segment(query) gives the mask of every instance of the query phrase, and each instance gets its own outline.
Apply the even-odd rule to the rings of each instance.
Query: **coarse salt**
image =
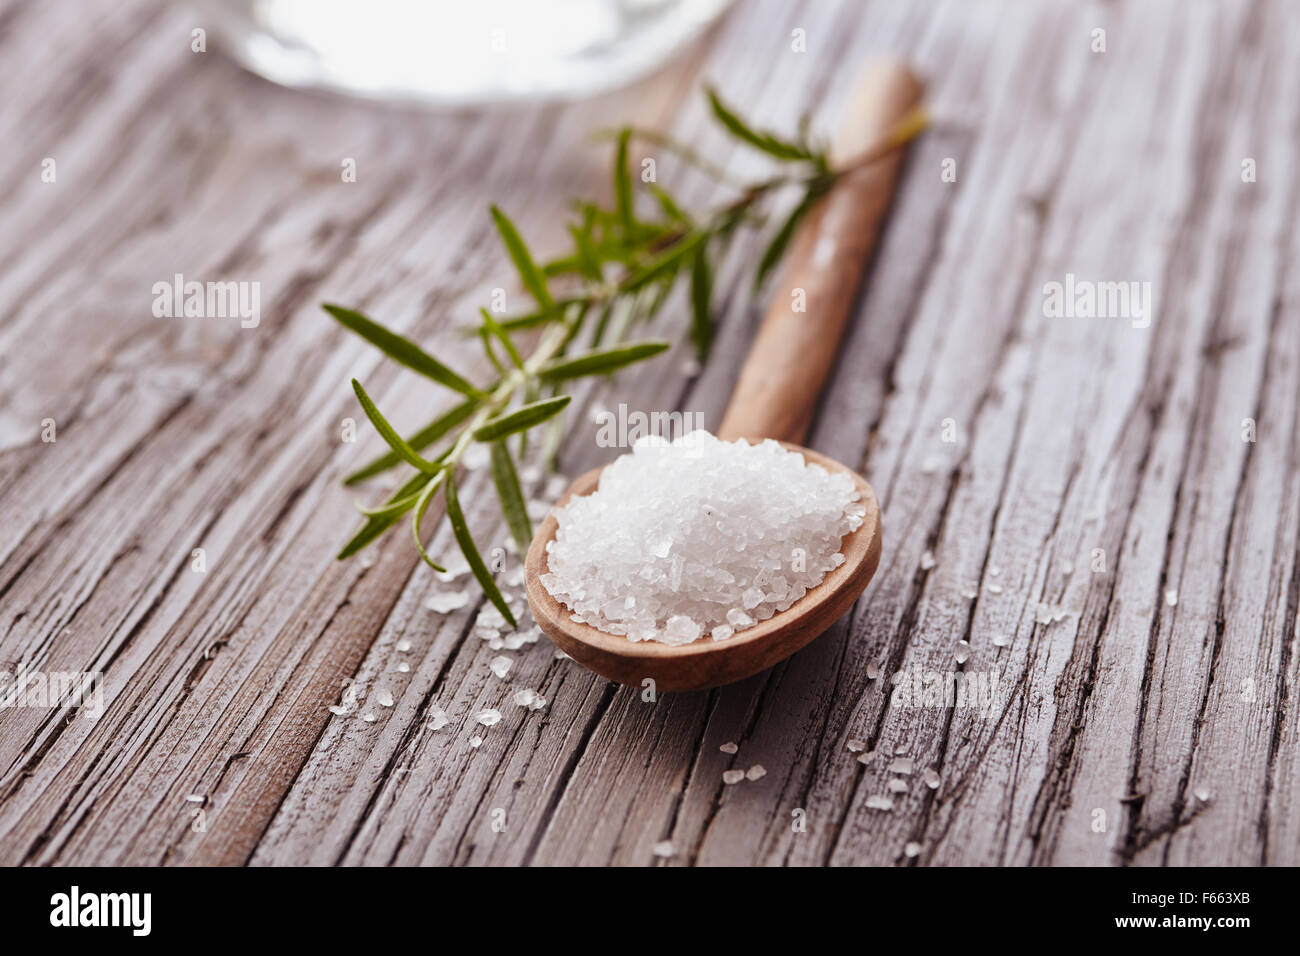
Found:
[[[608,633],[676,645],[692,643],[705,635],[720,641],[790,608],[845,560],[840,548],[843,537],[861,526],[866,511],[849,472],[830,472],[771,440],[754,444],[723,441],[701,430],[669,442],[657,437],[644,438],[602,472],[596,492],[575,498],[555,512],[559,529],[547,548],[548,569],[540,583],[579,620]]]

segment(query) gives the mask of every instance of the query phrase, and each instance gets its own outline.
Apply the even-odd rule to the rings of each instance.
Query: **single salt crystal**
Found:
[[[367,713],[362,716],[363,721],[368,723],[372,723],[376,721],[376,716],[372,713]]]
[[[524,689],[515,693],[513,698],[516,705],[526,707],[530,706],[536,698],[536,691],[529,689]]]
[[[689,617],[682,615],[675,615],[667,619],[667,624],[663,631],[662,642],[676,645],[692,643],[700,636],[701,630],[700,626]]]
[[[968,600],[973,600],[978,597],[978,590],[974,587],[967,587],[962,593],[963,597]]]
[[[908,788],[907,783],[901,779],[897,778],[894,778],[889,781],[888,785],[889,791],[898,793],[905,792]]]
[[[1199,801],[1203,803],[1208,803],[1212,797],[1212,793],[1207,788],[1202,786],[1195,789],[1194,794]]]
[[[963,640],[958,642],[957,648],[954,654],[955,659],[959,664],[964,663],[969,659],[971,648],[969,642]]]
[[[198,794],[191,794],[184,799],[189,802],[203,803],[206,802],[206,796]]]
[[[1003,589],[1001,585],[994,583],[990,583],[987,587],[987,589],[990,593],[997,594],[1002,593]]]
[[[866,765],[870,763],[875,757],[876,753],[873,751],[860,754],[857,759],[859,763]]]
[[[381,706],[386,707],[392,707],[394,704],[394,699],[390,691],[384,690],[378,696],[378,701]]]
[[[735,784],[741,781],[745,778],[745,772],[740,770],[728,770],[723,773],[722,777],[724,784],[730,785]]]
[[[738,630],[750,627],[754,622],[752,618],[743,611],[737,608],[732,608],[726,612],[726,620],[734,629]]]
[[[1010,645],[1010,638],[1003,634],[997,634],[992,639],[992,644],[996,647],[1005,647]]]
[[[1051,622],[1053,612],[1051,607],[1046,604],[1040,604],[1036,606],[1035,615],[1035,621],[1040,624],[1046,624]]]
[[[923,781],[928,788],[932,789],[937,789],[940,783],[940,776],[933,768],[927,768],[922,775]]]
[[[665,840],[657,843],[652,847],[652,852],[655,857],[662,858],[671,858],[674,854],[674,848],[671,841]]]
[[[504,656],[498,656],[491,661],[490,666],[491,671],[499,678],[504,679],[513,665],[511,659]]]
[[[738,752],[738,745],[734,742],[727,742],[720,745],[720,751],[729,754],[734,754]]]
[[[528,709],[533,710],[538,710],[542,709],[546,706],[547,702],[546,698],[540,695],[538,695],[533,698],[532,702],[528,705]]]
[[[897,773],[906,775],[913,773],[913,761],[909,758],[900,757],[895,759],[889,764],[888,769],[889,773]]]
[[[469,743],[470,743],[471,748],[478,748],[482,745],[483,741],[483,737],[475,735],[477,736],[472,737]]]
[[[408,673],[410,670],[410,666],[405,662],[399,662],[396,669],[402,673]]]
[[[988,570],[988,574],[992,577],[996,577],[1000,575],[1001,571],[997,566],[990,566]]]
[[[1172,607],[1177,605],[1178,601],[1178,591],[1170,589],[1165,591],[1164,599],[1167,605]]]
[[[872,795],[867,797],[865,804],[868,808],[888,811],[892,810],[894,805],[893,800],[888,797],[881,795]]]
[[[440,730],[450,722],[450,717],[443,711],[435,705],[430,716],[430,720],[428,725],[432,731]]]
[[[476,715],[476,720],[481,724],[485,726],[491,726],[496,724],[501,718],[500,712],[494,709],[485,709]]]
[[[756,764],[749,769],[745,775],[749,781],[757,780],[766,775],[766,771],[764,767]]]
[[[430,596],[424,604],[427,609],[436,613],[446,613],[463,608],[470,602],[470,596],[467,590],[459,590],[457,591],[443,591]]]
[[[1072,574],[1074,570],[1074,564],[1070,561],[1064,561],[1062,567],[1062,573],[1068,576]]]
[[[865,748],[865,742],[858,739],[849,739],[847,742],[847,751],[855,753],[862,752]]]
[[[927,550],[922,553],[920,560],[919,565],[922,570],[929,570],[936,566],[936,559],[932,551]]]
[[[907,858],[916,858],[920,853],[922,848],[920,844],[915,842],[908,842],[904,848],[904,853]]]
[[[866,666],[866,675],[868,679],[875,680],[879,678],[880,674],[880,666],[874,662]]]
[[[341,716],[346,715],[349,711],[347,707],[339,705],[331,705],[328,709],[330,713]]]
[[[399,652],[408,652],[411,648],[411,643],[409,640],[403,639],[396,642],[395,649]]]
[[[553,657],[555,660],[559,660],[570,659],[570,656],[565,652],[562,649],[556,648]]]
[[[844,536],[861,525],[865,511],[851,474],[808,465],[801,455],[773,442],[726,442],[699,430],[671,442],[650,435],[602,471],[596,492],[575,498],[554,512],[558,527],[547,547],[542,584],[578,621],[633,641],[651,640],[671,644],[692,643],[707,634],[719,641],[791,607],[846,560],[840,549]]]
[[[902,755],[907,753],[908,749],[908,745],[903,743],[895,745],[894,752],[897,755]]]

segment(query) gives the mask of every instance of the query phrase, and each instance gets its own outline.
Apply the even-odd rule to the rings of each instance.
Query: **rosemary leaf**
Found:
[[[521,555],[526,554],[532,539],[532,531],[523,494],[511,455],[503,440],[491,442],[491,470],[507,526]]]
[[[499,416],[485,423],[474,431],[473,436],[479,442],[493,442],[514,433],[534,426],[555,415],[571,401],[572,396],[564,395],[538,401],[523,405],[511,412]]]
[[[390,448],[409,463],[425,473],[433,474],[438,470],[438,466],[426,460],[413,450],[392,427],[382,415],[356,379],[352,379],[352,385],[365,413]]]
[[[631,132],[631,128],[625,128],[619,133],[613,173],[615,192],[619,217],[625,234],[629,236],[634,232],[634,220],[632,182],[628,166],[628,148]]]
[[[753,280],[753,287],[755,291],[759,290],[768,276],[782,258],[798,225],[828,189],[825,185],[816,181],[808,190],[804,197],[786,219],[770,240],[762,255]]]
[[[591,375],[608,373],[628,365],[651,357],[669,348],[671,343],[660,340],[650,340],[589,352],[573,357],[556,361],[544,366],[538,373],[541,378],[551,381],[558,381]]]
[[[517,622],[482,558],[469,531],[463,512],[459,503],[454,476],[449,475],[446,482],[445,499],[448,518],[454,535],[473,574],[487,597],[513,628],[517,626]]]
[[[710,309],[712,290],[712,273],[708,258],[708,244],[701,244],[697,249],[692,266],[690,291],[691,295],[692,311],[690,330],[690,336],[698,360],[702,363],[707,357],[711,347],[714,335],[714,325]]]
[[[520,274],[523,284],[541,308],[543,313],[554,312],[555,304],[547,288],[545,276],[537,267],[526,245],[513,224],[505,214],[494,203],[491,207],[491,213],[508,252]]]
[[[701,229],[690,233],[663,251],[647,260],[636,272],[628,276],[621,284],[621,289],[626,292],[638,290],[653,282],[672,276],[691,252],[708,237],[708,233]]]
[[[358,552],[378,537],[399,520],[400,515],[372,516],[344,546],[337,556],[337,560],[343,560]],[[390,504],[407,498],[419,492],[429,480],[429,476],[423,472],[418,472],[393,493],[388,500]]]
[[[423,560],[436,571],[445,572],[446,568],[433,561],[429,556],[423,544],[420,525],[424,515],[435,492],[449,473],[445,470],[428,482],[415,505],[415,511],[412,522],[412,533],[417,550]]]
[[[428,424],[406,440],[407,445],[417,452],[436,441],[470,416],[478,406],[478,400],[470,399],[455,406]],[[390,450],[345,477],[344,485],[353,485],[388,469],[404,460],[397,452]]]
[[[806,149],[794,143],[782,140],[769,133],[755,131],[743,122],[735,113],[722,103],[716,92],[711,88],[706,91],[714,114],[723,125],[733,136],[766,153],[779,159],[789,161],[814,161],[818,158]]]
[[[423,489],[421,491],[403,498],[387,502],[375,508],[368,508],[357,503],[356,508],[364,516],[371,518],[392,516],[397,519],[412,507],[417,504]],[[420,473],[423,477],[428,478],[424,473]]]
[[[484,321],[485,329],[503,345],[513,365],[518,369],[523,369],[524,365],[522,357],[510,339],[508,333],[495,320],[487,310],[481,308],[480,311]]]
[[[346,327],[367,340],[393,359],[447,387],[471,397],[482,397],[482,393],[465,379],[429,355],[408,339],[393,332],[353,310],[330,304],[323,304],[324,310]]]

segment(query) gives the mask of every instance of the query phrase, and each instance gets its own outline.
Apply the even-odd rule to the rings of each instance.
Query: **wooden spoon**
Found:
[[[659,692],[706,689],[740,680],[778,663],[821,634],[856,602],[876,570],[882,545],[879,504],[869,484],[852,470],[801,445],[814,414],[823,383],[834,362],[862,274],[870,258],[898,176],[902,151],[896,151],[845,176],[802,224],[791,244],[783,277],[745,363],[717,434],[726,440],[775,438],[813,464],[852,475],[866,510],[862,525],[840,543],[846,560],[789,609],[719,642],[706,637],[684,646],[632,640],[571,620],[571,611],[552,597],[539,580],[547,570],[546,545],[554,538],[558,525],[553,510],[538,528],[525,560],[526,591],[534,619],[557,646],[583,665],[615,682],[640,686],[649,678]],[[883,60],[865,69],[831,150],[832,163],[843,164],[875,148],[920,101],[924,87],[905,65]],[[597,489],[601,467],[576,478],[556,507]],[[792,312],[793,289],[803,289],[807,312]]]

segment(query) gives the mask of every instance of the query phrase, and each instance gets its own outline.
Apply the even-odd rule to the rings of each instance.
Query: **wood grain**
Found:
[[[703,44],[637,87],[584,103],[433,115],[278,89],[188,45],[194,14],[159,0],[0,2],[0,183],[0,656],[6,667],[103,672],[105,710],[93,721],[68,708],[0,709],[0,862],[11,864],[1300,864],[1300,654],[1300,413],[1296,257],[1299,54],[1286,3],[741,2]],[[355,375],[401,429],[414,429],[451,400],[335,327],[318,302],[355,304],[478,377],[487,369],[456,328],[499,286],[519,296],[485,210],[498,201],[541,253],[561,247],[564,199],[608,193],[608,152],[586,136],[632,116],[711,152],[737,176],[762,175],[764,159],[717,136],[696,90],[705,79],[766,128],[833,127],[859,63],[889,51],[923,74],[936,123],[909,152],[892,212],[806,444],[862,473],[877,491],[890,536],[873,583],[849,617],[786,662],[731,687],[645,700],[556,657],[546,641],[504,653],[473,635],[478,602],[443,616],[422,606],[444,586],[397,533],[361,561],[332,560],[357,518],[339,478],[380,448],[375,435],[340,441],[343,418],[362,418],[346,382]],[[685,349],[576,394],[561,463],[570,476],[608,461],[589,418],[597,406],[696,411],[717,424],[755,330],[749,271],[763,246],[745,236],[718,270],[721,329],[707,368],[684,373]],[[261,325],[154,318],[150,287],[175,275],[261,282]],[[1047,317],[1041,290],[1070,273],[1087,280],[1152,282],[1153,319]],[[892,674],[998,676],[993,707],[891,703]],[[462,485],[475,534],[505,542],[484,474]],[[695,207],[720,201],[719,189],[663,155],[658,175]],[[332,715],[347,680],[365,692],[354,712]],[[724,786],[722,772],[762,764],[763,777]],[[513,706],[521,687],[547,697],[541,711]],[[687,308],[667,308],[664,333],[683,333]],[[487,667],[502,652],[515,661],[505,682]],[[358,182],[339,181],[344,157],[357,159]],[[429,542],[436,555],[453,547],[442,527]],[[491,729],[474,721],[485,707],[504,715]],[[57,182],[40,181],[44,158],[57,160]],[[57,421],[57,441],[40,441],[44,418]]]

